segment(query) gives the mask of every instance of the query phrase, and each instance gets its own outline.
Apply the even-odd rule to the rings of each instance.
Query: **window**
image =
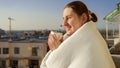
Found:
[[[19,54],[20,53],[20,49],[17,47],[15,47],[14,50],[14,54]]]
[[[37,49],[38,51],[38,47],[33,47],[32,50],[32,56],[37,56],[38,54]]]
[[[18,60],[11,60],[10,63],[11,68],[18,68]]]
[[[6,68],[6,64],[5,66],[6,61],[4,60],[0,60],[0,68]]]
[[[3,54],[8,54],[9,52],[9,48],[3,48]]]
[[[1,53],[1,47],[0,49],[0,55]]]

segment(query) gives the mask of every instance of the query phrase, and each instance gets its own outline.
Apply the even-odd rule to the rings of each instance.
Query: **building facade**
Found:
[[[47,52],[47,43],[41,42],[0,42],[0,68],[40,68],[40,65],[42,60]]]

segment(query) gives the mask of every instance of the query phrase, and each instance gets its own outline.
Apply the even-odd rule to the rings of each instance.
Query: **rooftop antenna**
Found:
[[[9,42],[12,42],[12,37],[11,26],[11,21],[15,19],[12,19],[14,18],[8,17],[9,23]]]

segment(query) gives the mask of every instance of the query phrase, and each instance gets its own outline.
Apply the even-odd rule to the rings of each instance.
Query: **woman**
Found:
[[[56,35],[55,34],[51,34],[49,35],[48,44],[50,48],[50,50],[47,54],[43,60],[41,64],[41,68],[115,68],[115,66],[112,59],[108,49],[106,43],[96,28],[95,23],[92,23],[97,21],[97,18],[95,14],[89,11],[85,4],[83,2],[79,1],[73,1],[65,6],[63,14],[63,25],[66,31],[66,33],[62,39],[58,40]]]

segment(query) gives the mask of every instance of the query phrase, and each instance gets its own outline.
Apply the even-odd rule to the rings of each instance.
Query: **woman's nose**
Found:
[[[67,26],[68,25],[67,21],[63,21],[62,26]]]

